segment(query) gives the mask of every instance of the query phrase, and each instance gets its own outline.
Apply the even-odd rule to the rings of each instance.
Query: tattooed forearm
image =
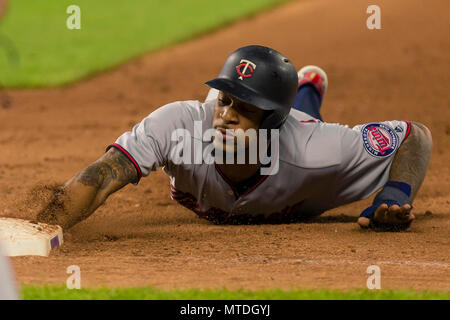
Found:
[[[425,126],[419,123],[413,122],[410,135],[400,147],[393,161],[390,171],[390,180],[400,181],[407,183],[411,186],[411,194],[410,199],[413,201],[425,177],[426,172],[432,149],[432,138],[429,129]]]
[[[120,152],[114,149],[110,149],[103,157],[89,166],[71,179],[55,193],[53,198],[43,210],[37,216],[38,221],[57,224],[61,225],[65,230],[70,227],[91,215],[106,199],[109,195],[131,182],[136,181],[137,177],[137,171],[131,162]]]
[[[96,188],[103,189],[107,188],[113,181],[121,185],[129,183],[137,178],[137,174],[136,170],[130,161],[120,152],[114,149],[110,149],[101,159],[92,164],[76,176],[76,181],[81,183],[84,185]]]
[[[94,187],[95,188],[99,188],[102,186],[103,182],[103,178],[104,176],[102,172],[102,164],[100,164],[94,163],[79,173],[76,177],[76,181],[81,183],[86,186]]]

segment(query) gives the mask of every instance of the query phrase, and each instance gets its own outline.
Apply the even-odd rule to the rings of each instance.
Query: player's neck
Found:
[[[246,180],[252,177],[257,174],[260,169],[262,165],[260,159],[256,158],[256,163],[251,163],[250,156],[249,152],[245,152],[245,164],[238,164],[238,157],[235,153],[234,163],[217,164],[220,170],[232,184],[237,184]],[[270,146],[268,146],[268,151],[270,155]]]
[[[234,184],[241,182],[253,176],[260,169],[261,165],[259,162],[255,164],[217,164],[221,172]]]

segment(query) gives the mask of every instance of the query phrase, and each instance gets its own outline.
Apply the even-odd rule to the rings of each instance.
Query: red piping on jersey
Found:
[[[224,175],[214,160],[214,164],[216,169],[219,174],[224,180],[232,189],[236,197],[238,194],[233,186],[232,182]],[[242,197],[247,195],[251,192],[255,190],[264,180],[266,180],[269,175],[264,175],[256,184],[240,196],[242,196]],[[277,152],[278,144],[276,144],[275,154],[277,154]],[[274,167],[273,166],[273,162],[271,166],[270,168]]]
[[[404,120],[403,121],[407,123],[408,126],[407,131],[405,135],[405,139],[404,137],[403,142],[409,137],[411,129],[411,125],[410,121]]]
[[[107,151],[112,147],[116,148],[117,149],[123,153],[133,164],[138,174],[138,182],[141,177],[142,177],[142,173],[140,168],[136,161],[135,160],[124,148],[119,145],[115,143],[107,147]]]
[[[265,175],[251,188],[245,192],[242,196],[248,195],[251,192],[257,188],[257,186],[261,184],[269,175]],[[276,143],[275,146],[276,146],[275,150],[275,154],[277,154],[278,147],[278,143]],[[270,169],[271,167],[271,172],[274,165],[272,162]]]
[[[245,192],[242,196],[246,196],[247,195],[255,189],[257,188],[257,186],[261,184],[268,176],[269,175],[266,175],[264,176],[251,188]]]
[[[300,122],[305,123],[315,123],[318,121],[314,119],[309,119],[311,120],[300,120]]]
[[[237,197],[238,193],[233,186],[233,183],[223,174],[218,165],[217,165],[215,161],[214,160],[214,165],[216,170],[225,182],[230,186],[234,193],[235,197]]]

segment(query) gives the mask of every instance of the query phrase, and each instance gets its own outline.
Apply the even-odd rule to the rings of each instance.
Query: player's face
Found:
[[[250,104],[244,102],[224,92],[219,92],[219,94],[214,107],[214,113],[213,128],[216,129],[218,134],[223,139],[215,139],[215,143],[216,147],[220,147],[225,151],[232,151],[227,149],[227,139],[233,139],[234,151],[236,151],[238,146],[237,147],[238,139],[234,135],[227,134],[226,130],[231,129],[238,134],[246,131],[250,129],[258,130],[264,115],[264,111]],[[245,149],[248,149],[249,143],[248,136],[245,140]]]

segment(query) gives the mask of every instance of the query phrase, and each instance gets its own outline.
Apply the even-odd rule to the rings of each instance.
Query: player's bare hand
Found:
[[[402,205],[404,206],[393,205],[389,207],[387,204],[381,204],[375,211],[372,218],[374,222],[386,225],[402,225],[410,222],[416,218],[410,211],[412,207],[408,204]],[[370,224],[370,219],[367,217],[359,217],[358,222],[359,226],[367,228]]]

